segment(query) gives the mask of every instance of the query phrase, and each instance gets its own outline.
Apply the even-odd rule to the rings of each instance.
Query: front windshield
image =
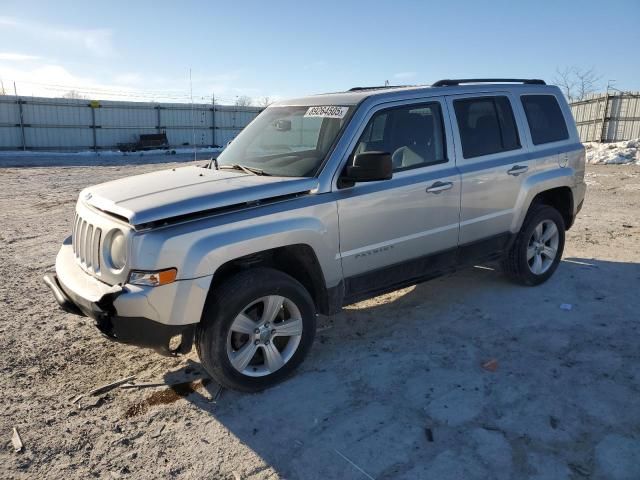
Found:
[[[217,160],[219,167],[238,165],[252,169],[258,169],[267,175],[299,177],[310,177],[315,175],[348,118],[353,107],[339,106],[271,106],[264,111],[238,135],[220,155]]]

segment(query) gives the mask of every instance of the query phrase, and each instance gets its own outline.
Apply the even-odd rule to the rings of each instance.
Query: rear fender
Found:
[[[558,168],[537,173],[530,176],[524,181],[516,203],[511,232],[516,234],[521,228],[524,220],[533,200],[538,194],[551,189],[561,187],[568,187],[573,191],[575,185],[576,171],[572,168]]]

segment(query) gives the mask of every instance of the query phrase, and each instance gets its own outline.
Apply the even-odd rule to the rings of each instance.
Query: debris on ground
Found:
[[[491,372],[495,372],[496,371],[498,367],[498,363],[496,359],[490,359],[482,364],[482,368],[486,370]]]
[[[573,306],[572,304],[567,303],[563,303],[560,305],[560,309],[567,311],[568,311],[572,310]]]
[[[214,396],[212,400],[215,402],[220,398],[223,391],[223,389],[222,385],[219,385],[219,387]]]
[[[83,410],[100,407],[105,401],[105,396],[94,396],[88,395],[90,396],[82,395],[81,400],[77,405],[79,409]]]
[[[165,427],[165,426],[163,423],[151,436],[151,438],[155,439],[156,438],[160,437]]]
[[[591,471],[589,468],[582,465],[573,463],[568,463],[569,467],[575,472],[579,475],[585,477],[590,477],[591,475]]]
[[[126,382],[120,385],[120,388],[125,389],[134,389],[157,388],[161,387],[168,388],[172,388],[176,386],[180,386],[186,383],[185,381],[175,382],[169,382],[160,380],[160,381],[151,382],[135,383],[132,381]],[[191,382],[198,380],[205,382],[208,382],[212,379],[208,376],[204,375],[189,379]],[[192,370],[188,368],[184,370],[186,374],[191,374]]]
[[[14,426],[11,440],[15,452],[18,453],[22,451],[24,446],[18,431]]]
[[[364,475],[371,480],[375,480],[372,476],[367,473],[360,467],[347,457],[339,451],[336,449],[334,449],[335,452],[360,472]]]
[[[95,396],[100,394],[105,393],[122,385],[130,382],[135,379],[135,376],[129,376],[108,384],[96,388],[88,392],[85,396]]]
[[[170,387],[171,385],[167,383],[163,382],[154,382],[152,383],[137,383],[139,384],[131,383],[127,383],[120,385],[120,388],[125,389],[142,389],[147,388],[166,387]]]
[[[425,428],[425,432],[428,442],[434,442],[433,432],[432,432],[431,428],[427,428],[429,427]]]

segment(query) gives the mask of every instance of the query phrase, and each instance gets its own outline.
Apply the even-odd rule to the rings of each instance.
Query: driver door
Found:
[[[338,209],[340,233],[340,251],[347,298],[362,296],[419,280],[434,270],[445,268],[453,264],[458,241],[460,198],[460,179],[452,159],[452,140],[445,128],[446,105],[438,98],[422,102],[388,107],[379,107],[372,114],[350,157],[358,153],[368,151],[386,151],[391,153],[394,166],[393,178],[389,180],[356,184],[351,187],[339,190]]]

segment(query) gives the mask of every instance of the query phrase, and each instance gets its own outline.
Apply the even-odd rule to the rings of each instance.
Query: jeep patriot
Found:
[[[59,305],[66,311],[93,318],[100,331],[114,340],[152,348],[164,354],[189,353],[194,342],[204,368],[225,388],[256,392],[285,379],[308,354],[314,338],[317,314],[333,315],[343,306],[482,262],[499,260],[507,277],[530,287],[546,282],[560,264],[566,232],[582,207],[585,194],[585,155],[568,105],[559,89],[540,80],[471,79],[439,81],[429,86],[354,88],[348,91],[282,101],[268,107],[233,140],[218,158],[205,163],[130,177],[87,188],[79,194],[70,237],[64,240],[56,259],[55,272],[44,277]]]

